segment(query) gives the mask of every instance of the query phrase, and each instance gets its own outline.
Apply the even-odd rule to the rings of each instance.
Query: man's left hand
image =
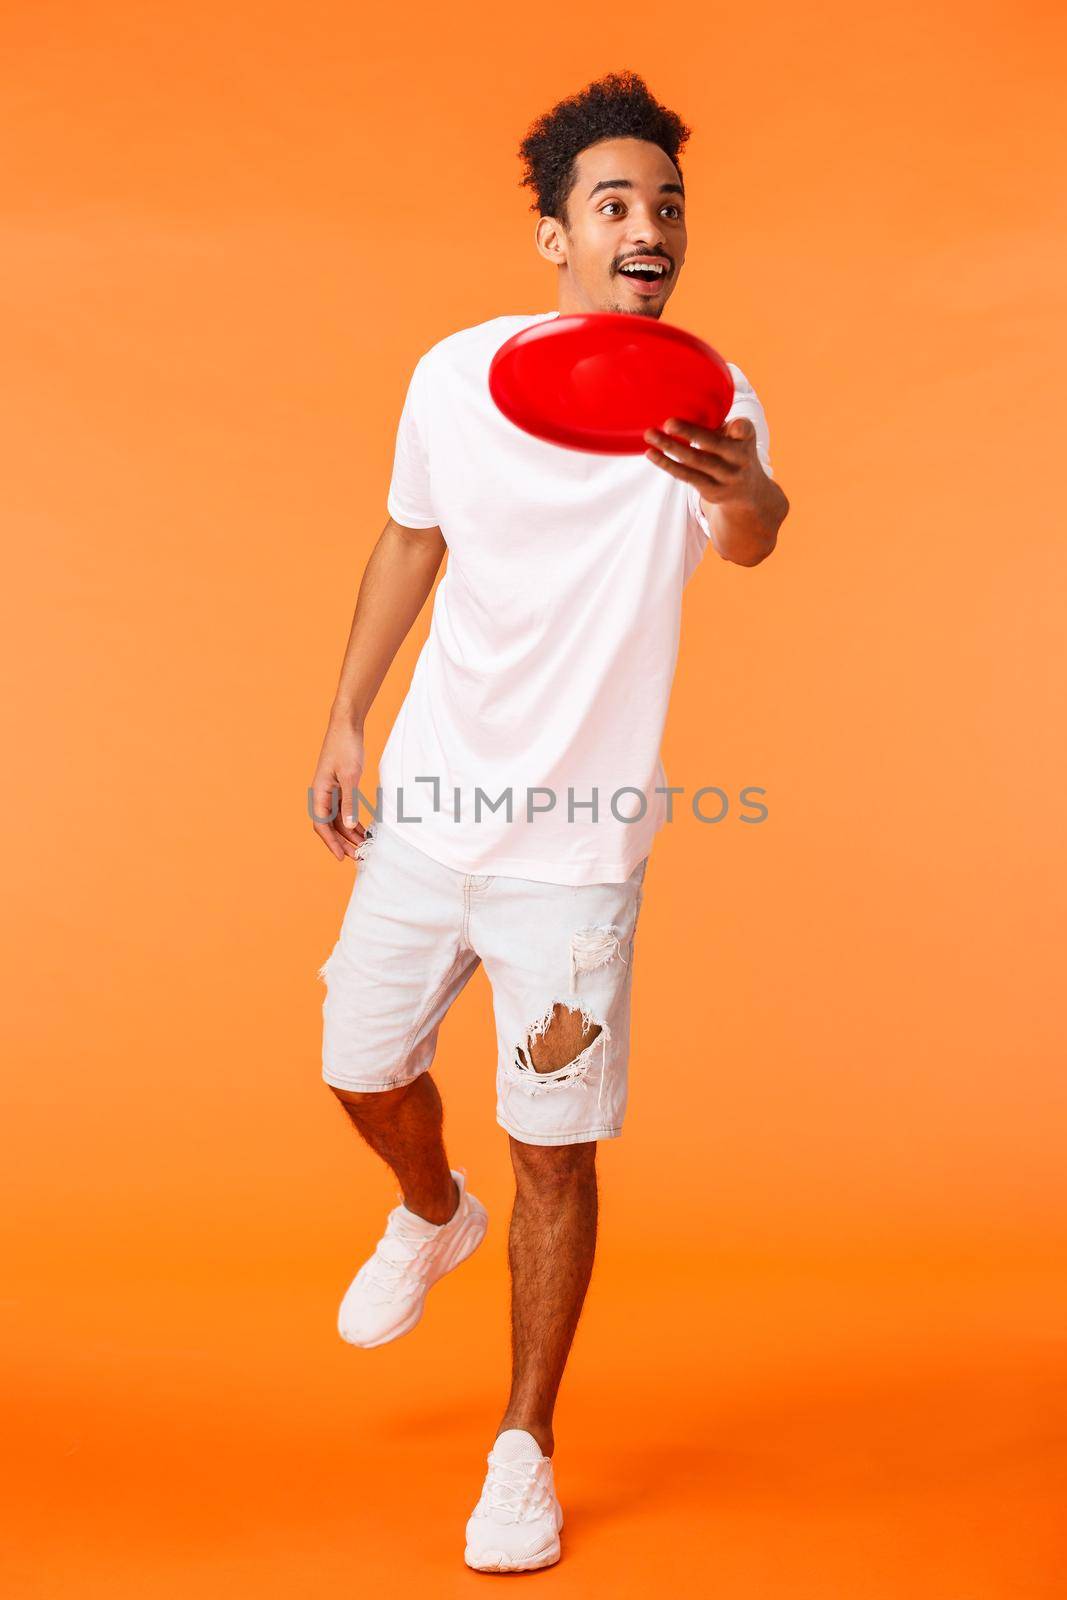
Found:
[[[645,455],[665,472],[697,488],[702,503],[727,505],[737,503],[758,506],[767,479],[757,455],[755,426],[749,418],[739,417],[726,422],[721,429],[713,430],[699,424],[673,418],[665,422],[662,429],[648,429],[644,437],[651,447]]]

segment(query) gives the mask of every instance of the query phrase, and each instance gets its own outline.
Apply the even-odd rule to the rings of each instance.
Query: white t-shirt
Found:
[[[501,316],[443,338],[419,359],[411,378],[397,433],[387,512],[395,522],[412,529],[439,527],[448,546],[447,565],[435,594],[430,630],[379,764],[383,822],[434,859],[463,873],[503,875],[568,885],[625,881],[647,853],[667,813],[666,780],[659,753],[678,650],[683,587],[702,558],[710,534],[696,491],[644,458],[584,453],[541,441],[509,422],[495,406],[488,389],[488,368],[497,349],[519,329],[559,314]],[[753,419],[761,464],[770,472],[768,429],[760,402],[741,370],[731,365],[736,397],[729,415]]]

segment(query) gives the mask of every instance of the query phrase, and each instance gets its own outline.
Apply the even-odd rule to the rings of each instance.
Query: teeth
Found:
[[[639,271],[652,271],[662,276],[666,270],[665,264],[648,262],[624,266],[621,270],[624,274],[631,275]]]

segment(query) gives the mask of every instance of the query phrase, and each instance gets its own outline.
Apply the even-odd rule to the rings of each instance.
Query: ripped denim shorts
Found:
[[[357,1092],[381,1091],[407,1084],[431,1067],[445,1013],[482,962],[492,987],[497,1038],[496,1119],[520,1143],[559,1145],[619,1137],[626,1107],[634,941],[648,858],[639,863],[627,881],[574,886],[456,871],[429,857],[398,830],[375,823],[368,831],[338,941],[319,973],[328,988],[324,1002],[323,1079],[334,1088]],[[552,1056],[544,1049],[556,1035]]]

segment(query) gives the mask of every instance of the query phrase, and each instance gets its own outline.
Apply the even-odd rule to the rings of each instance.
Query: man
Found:
[[[789,503],[770,475],[767,426],[757,395],[736,367],[734,409],[718,432],[670,418],[649,434],[647,455],[620,457],[573,452],[526,435],[495,410],[486,382],[493,353],[520,328],[555,315],[599,310],[660,318],[683,269],[687,240],[680,153],[690,130],[631,73],[609,75],[553,109],[532,128],[520,149],[537,214],[536,249],[557,270],[558,312],[499,317],[444,338],[417,361],[400,419],[385,529],[368,563],[314,784],[316,829],[336,857],[361,861],[339,938],[325,966],[323,1075],[363,1137],[397,1175],[403,1201],[344,1296],[338,1327],[351,1344],[372,1348],[415,1327],[429,1286],[471,1254],[485,1234],[486,1214],[444,1152],[440,1096],[430,1075],[441,1019],[481,961],[491,981],[498,1036],[497,1120],[508,1133],[517,1189],[508,1242],[512,1290],[513,1378],[480,1498],[467,1524],[465,1559],[472,1568],[513,1573],[558,1561],[562,1516],[553,1481],[553,1408],[592,1269],[597,1221],[596,1141],[620,1135],[626,1101],[630,992],[636,927],[651,840],[666,816],[659,750],[678,645],[682,590],[710,542],[723,559],[754,567],[772,551]],[[447,548],[449,557],[411,685],[380,761],[381,820],[364,829],[354,799],[365,763],[363,722],[396,651],[428,596]]]

